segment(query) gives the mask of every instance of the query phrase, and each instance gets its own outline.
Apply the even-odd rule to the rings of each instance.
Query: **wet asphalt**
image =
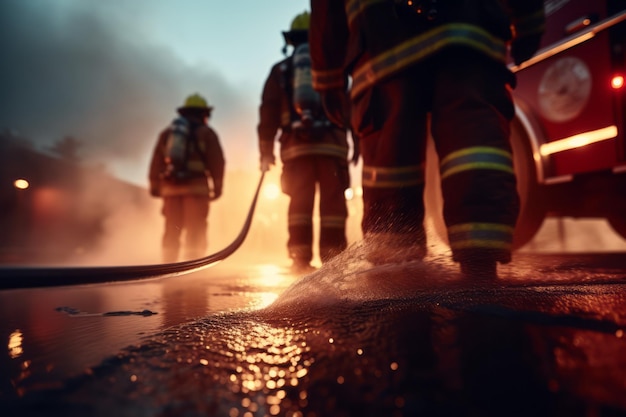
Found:
[[[372,267],[353,254],[308,275],[288,278],[270,288],[258,281],[246,281],[241,272],[232,276],[218,269],[206,302],[188,308],[173,321],[163,322],[165,304],[157,295],[135,298],[134,309],[117,311],[137,314],[125,318],[97,316],[109,326],[99,336],[117,327],[109,320],[157,320],[158,315],[140,316],[145,309],[162,314],[160,321],[139,330],[128,324],[127,337],[115,341],[122,349],[105,348],[84,363],[93,363],[81,371],[62,373],[52,378],[22,374],[18,379],[13,368],[6,369],[12,377],[3,379],[0,401],[1,416],[289,416],[626,416],[626,253],[562,255],[518,255],[512,265],[500,267],[498,282],[467,282],[460,278],[453,267],[440,259]],[[191,303],[202,282],[167,291],[179,295],[178,303]],[[63,327],[68,322],[67,311],[55,311]],[[108,287],[114,298],[128,286]],[[263,294],[276,293],[271,302],[260,303]],[[102,312],[113,312],[105,302]]]

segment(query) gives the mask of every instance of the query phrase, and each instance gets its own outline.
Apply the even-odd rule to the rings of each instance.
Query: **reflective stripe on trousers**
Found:
[[[400,232],[418,230],[424,215],[423,185],[411,184],[406,168],[421,166],[424,162],[428,129],[427,116],[431,112],[431,131],[441,163],[442,191],[444,202],[444,218],[448,226],[454,259],[459,260],[477,248],[487,250],[502,262],[510,261],[510,244],[519,209],[519,203],[509,141],[510,129],[509,124],[514,112],[511,97],[506,85],[507,75],[505,69],[477,53],[455,50],[432,61],[377,84],[361,98],[354,101],[352,122],[361,138],[361,147],[364,163],[364,232],[381,231]],[[476,237],[478,232],[459,234],[466,224],[470,230],[484,230],[485,225],[493,225],[496,230],[508,230],[503,233],[492,233],[488,239],[483,235]],[[394,167],[404,169],[403,173],[388,170]],[[374,167],[386,167],[382,171]]]
[[[287,243],[289,256],[294,259],[310,262],[313,256],[313,215],[316,191],[319,187],[320,241],[320,256],[322,261],[326,261],[347,247],[347,241],[345,231],[345,226],[347,215],[347,208],[344,193],[348,185],[347,163],[342,159],[318,155],[314,156],[305,156],[287,161],[283,164],[283,191],[289,195],[288,221],[289,239]]]

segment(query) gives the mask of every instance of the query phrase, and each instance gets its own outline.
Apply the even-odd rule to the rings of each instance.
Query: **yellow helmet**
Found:
[[[291,24],[290,30],[294,31],[297,30],[309,30],[310,22],[310,15],[308,11],[304,11],[303,13],[297,15],[293,20]]]
[[[284,38],[287,45],[297,46],[299,44],[308,42],[308,34],[310,23],[310,15],[308,11],[304,11],[303,13],[297,15],[293,20],[289,31],[283,31],[282,33]],[[286,45],[283,49],[283,53],[286,53]]]
[[[205,98],[200,95],[196,93],[191,95],[187,97],[184,104],[181,108],[193,108],[206,110],[210,111],[214,108],[211,106],[209,106]]]

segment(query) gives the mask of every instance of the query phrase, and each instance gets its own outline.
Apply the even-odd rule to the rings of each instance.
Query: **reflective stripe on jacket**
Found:
[[[312,0],[310,43],[314,87],[320,91],[346,87],[348,74],[353,77],[351,93],[354,98],[374,84],[422,60],[447,47],[459,45],[474,49],[505,65],[507,58],[507,44],[513,36],[510,28],[513,27],[517,37],[542,32],[544,25],[543,0],[453,0],[434,2],[442,7],[441,17],[432,22],[419,22],[415,17],[399,18],[406,10],[398,11],[395,0]]]
[[[286,85],[289,80],[285,75],[286,68],[290,65],[291,56],[273,66],[264,86],[261,104],[259,108],[259,123],[257,128],[261,158],[274,158],[274,145],[278,135],[280,146],[281,161],[288,161],[302,156],[311,155],[329,156],[347,160],[349,148],[346,131],[339,128],[324,119],[325,123],[310,130],[299,130],[293,127],[300,119],[293,107],[289,89]]]

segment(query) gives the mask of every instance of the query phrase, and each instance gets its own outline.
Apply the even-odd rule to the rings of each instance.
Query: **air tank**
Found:
[[[167,140],[165,149],[166,177],[176,177],[178,173],[186,171],[186,164],[187,142],[189,134],[189,123],[184,117],[179,117],[174,119],[170,126],[170,133]]]
[[[308,43],[304,43],[296,47],[293,56],[293,66],[294,70],[293,87],[293,101],[294,107],[305,127],[310,127],[313,123],[321,106],[320,96],[313,88],[312,84],[311,63]]]

